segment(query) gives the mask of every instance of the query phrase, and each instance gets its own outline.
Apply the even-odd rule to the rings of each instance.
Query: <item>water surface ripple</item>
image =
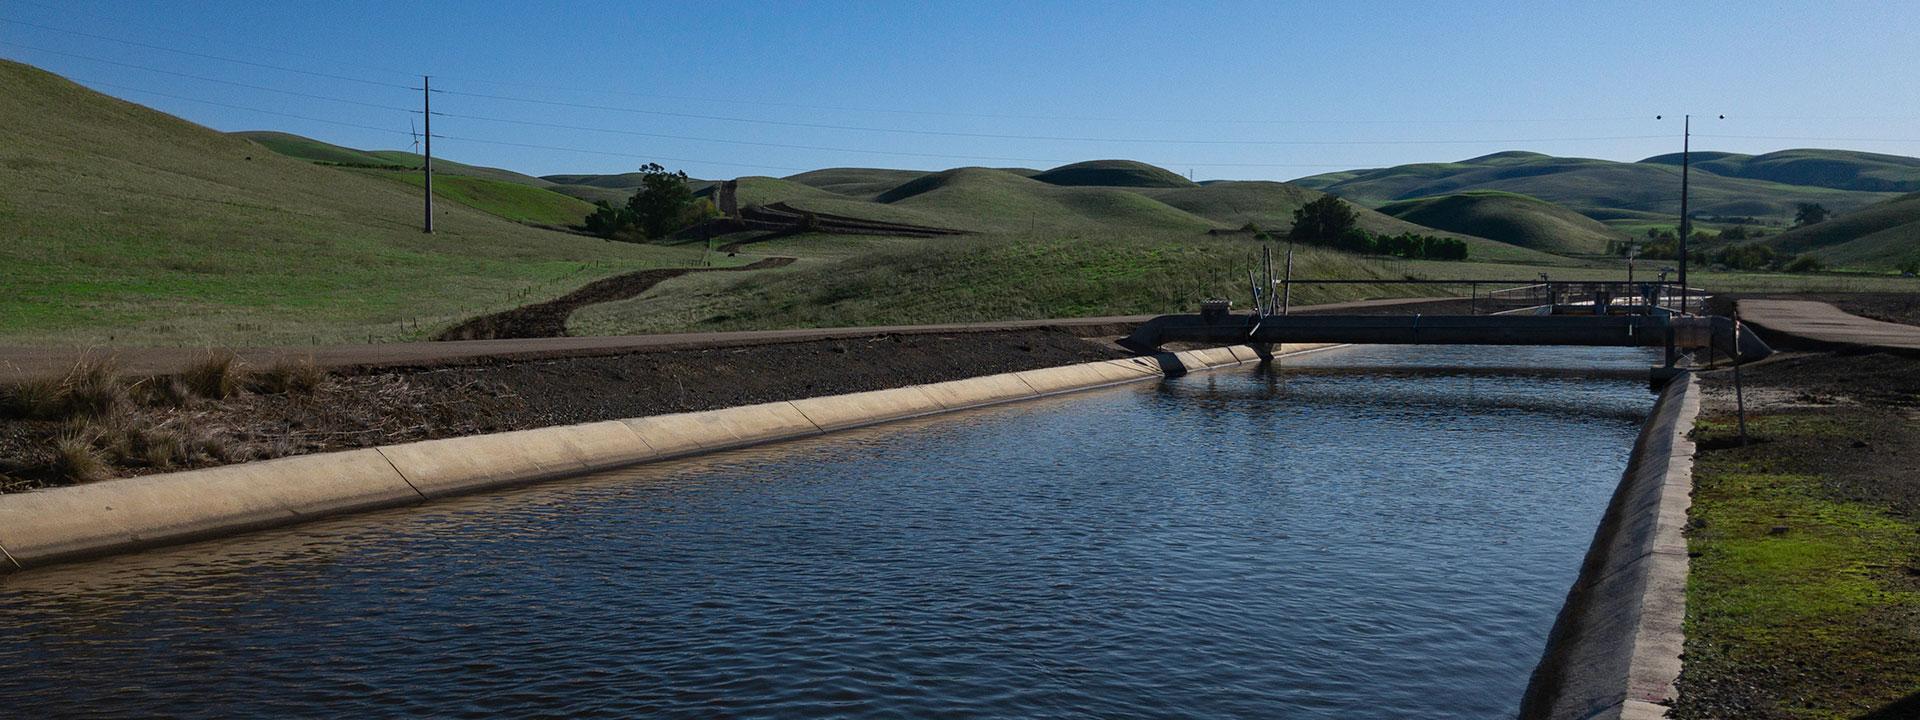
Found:
[[[1373,365],[1380,373],[1230,370],[936,418],[25,574],[0,580],[0,716],[853,718],[1510,717],[1652,397],[1617,371],[1647,366],[1646,353],[1609,349],[1356,348],[1287,361],[1286,366]],[[1563,368],[1611,371],[1487,373],[1473,367]]]

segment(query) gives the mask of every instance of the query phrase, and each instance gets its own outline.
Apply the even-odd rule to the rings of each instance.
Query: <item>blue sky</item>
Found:
[[[1729,116],[1697,123],[1696,148],[1748,152],[1828,146],[1920,156],[1920,86],[1909,78],[1920,57],[1920,3],[1764,2],[1529,3],[1407,2],[1282,3],[960,2],[659,3],[625,2],[114,2],[99,0],[7,0],[0,7],[0,55],[61,73],[98,89],[222,130],[276,129],[361,148],[407,148],[419,74],[434,75],[436,156],[536,173],[622,172],[652,159],[699,177],[730,177],[845,165],[934,169],[965,165],[1044,167],[1098,158],[1134,158],[1205,178],[1287,179],[1337,169],[1460,159],[1511,148],[1627,161],[1679,149],[1678,113]]]

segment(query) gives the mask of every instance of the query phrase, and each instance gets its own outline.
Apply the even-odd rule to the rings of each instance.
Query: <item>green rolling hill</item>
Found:
[[[1422,225],[1496,240],[1528,248],[1561,254],[1601,254],[1607,251],[1609,243],[1625,237],[1601,223],[1578,213],[1530,196],[1493,191],[1471,191],[1465,193],[1400,201],[1381,206],[1379,212]]]
[[[1373,208],[1396,201],[1482,190],[1502,191],[1536,197],[1601,221],[1627,223],[1670,220],[1679,213],[1680,167],[1657,162],[1626,163],[1594,159],[1558,157],[1518,151],[1498,153],[1453,163],[1428,163],[1317,175],[1293,181],[1297,184],[1329,192]],[[1892,197],[1890,193],[1787,184],[1760,179],[1727,177],[1700,170],[1692,176],[1692,211],[1701,216],[1751,217],[1790,222],[1798,202],[1819,203],[1842,213]]]
[[[1920,192],[1915,192],[1832,218],[1823,222],[1798,228],[1759,241],[1787,254],[1811,253],[1837,266],[1879,270],[1895,268],[1920,258]]]
[[[579,225],[594,209],[591,202],[556,191],[560,186],[544,179],[497,168],[477,166],[434,158],[435,197],[460,203],[518,222],[563,228]],[[418,170],[423,164],[422,156],[404,151],[366,151],[343,147],[292,134],[266,131],[248,131],[232,133],[283,155],[319,163],[341,165],[361,173],[418,187],[425,181]]]
[[[1920,158],[1844,150],[1820,149],[1792,149],[1754,156],[1734,153],[1694,153],[1692,160],[1694,168],[1725,177],[1754,179],[1778,183],[1870,192],[1909,192],[1920,190]],[[1642,163],[1676,165],[1682,163],[1680,154],[1667,154],[1644,159]]]
[[[452,202],[437,205],[436,234],[421,233],[419,192],[398,182],[268,152],[259,144],[103,95],[31,66],[0,60],[0,125],[8,129],[0,150],[0,268],[0,341],[23,344],[138,345],[344,342],[420,337],[476,313],[556,296],[598,277],[640,268],[697,263],[697,250],[614,243],[533,228]]]
[[[1098,160],[1070,164],[1048,170],[1031,176],[1034,180],[1054,185],[1073,186],[1129,187],[1150,188],[1179,188],[1196,186],[1194,182],[1171,171],[1141,162],[1126,160]]]

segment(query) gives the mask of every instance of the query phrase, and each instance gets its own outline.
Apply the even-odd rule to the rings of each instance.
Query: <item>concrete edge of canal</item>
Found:
[[[1698,380],[1689,373],[1670,381],[1642,428],[1621,481],[1608,506],[1523,697],[1519,717],[1523,719],[1648,719],[1665,717],[1681,668],[1688,560],[1684,531],[1691,500],[1694,444],[1688,436],[1701,407]]]
[[[693,412],[435,440],[285,458],[12,494],[0,495],[0,573],[241,533],[343,514],[416,504],[437,498],[520,485],[935,414],[1116,385],[1259,361],[1263,354],[1248,346],[1233,346],[991,375],[940,383]],[[1319,350],[1326,344],[1273,347],[1273,356]]]

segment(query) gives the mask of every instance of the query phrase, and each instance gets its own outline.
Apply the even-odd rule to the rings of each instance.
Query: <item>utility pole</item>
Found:
[[[1682,315],[1686,314],[1688,303],[1688,281],[1687,274],[1689,250],[1688,246],[1691,229],[1689,210],[1690,138],[1690,114],[1683,116],[1683,162],[1680,235],[1678,246],[1679,251],[1678,278],[1681,287],[1680,310]]]
[[[423,233],[433,234],[433,180],[431,164],[432,157],[431,150],[431,119],[430,98],[431,94],[430,83],[430,76],[423,75],[423,118],[424,140],[423,168],[424,182],[424,210]]]
[[[1683,314],[1687,312],[1689,294],[1687,272],[1689,261],[1689,243],[1691,231],[1691,223],[1689,211],[1690,141],[1690,114],[1684,114],[1683,119],[1682,188],[1681,207],[1681,218],[1678,245],[1679,258],[1678,271],[1678,281],[1680,285],[1680,310]],[[1725,119],[1725,115],[1717,115],[1718,119]],[[1656,120],[1663,118],[1657,115]]]

